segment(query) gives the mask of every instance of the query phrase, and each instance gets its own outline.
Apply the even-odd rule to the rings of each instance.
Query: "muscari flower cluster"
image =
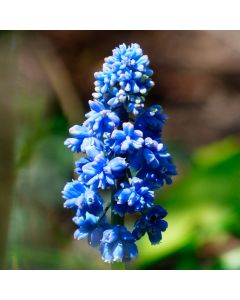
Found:
[[[70,137],[65,141],[65,145],[74,152],[80,152],[85,155],[75,162],[77,179],[66,184],[62,193],[65,200],[64,207],[73,209],[75,213],[73,220],[78,227],[73,236],[78,240],[86,238],[91,246],[98,248],[104,261],[109,262],[122,262],[130,260],[138,255],[136,242],[147,233],[151,244],[158,244],[162,238],[162,233],[167,229],[167,223],[163,218],[167,215],[167,211],[159,205],[154,205],[154,194],[156,189],[162,188],[164,184],[172,184],[172,175],[176,175],[176,169],[171,157],[162,141],[162,129],[167,118],[162,109],[158,104],[144,110],[144,103],[147,94],[154,84],[150,76],[154,73],[149,67],[148,55],[144,55],[138,43],[127,46],[123,44],[113,50],[113,55],[105,59],[102,71],[95,73],[95,91],[93,95],[93,100],[89,100],[90,112],[86,114],[86,121],[81,125],[76,125],[69,129]],[[123,219],[126,214],[136,214],[138,217],[131,231],[121,224],[117,224],[116,220]],[[101,195],[101,190],[110,189],[113,195],[110,203],[105,203]],[[111,208],[112,222],[107,221],[107,212]],[[118,219],[113,217],[119,215]]]

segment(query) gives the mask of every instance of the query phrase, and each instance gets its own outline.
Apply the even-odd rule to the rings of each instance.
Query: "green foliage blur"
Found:
[[[76,158],[63,144],[67,136],[71,121],[64,108],[71,105],[68,98],[66,106],[59,99],[64,99],[62,90],[70,88],[62,85],[57,80],[46,83],[41,76],[33,75],[34,64],[22,49],[26,37],[20,35],[20,48],[14,50],[12,58],[29,68],[24,77],[14,71],[10,77],[15,84],[9,91],[14,91],[12,109],[13,113],[7,115],[9,123],[3,130],[2,137],[12,135],[13,144],[7,138],[3,140],[6,145],[6,154],[13,148],[11,157],[14,173],[6,183],[7,193],[0,196],[0,204],[8,206],[10,213],[2,216],[2,221],[7,227],[7,239],[0,247],[5,247],[3,269],[110,269],[109,265],[101,261],[98,251],[88,246],[86,241],[74,241],[73,234],[75,227],[71,220],[73,212],[63,209],[61,191],[66,182],[73,178],[73,165]],[[240,269],[240,195],[239,191],[240,167],[240,145],[238,136],[233,133],[205,144],[189,149],[188,145],[169,136],[164,137],[175,160],[179,175],[175,177],[173,185],[166,187],[157,193],[156,202],[163,205],[168,211],[167,219],[169,226],[158,246],[151,246],[146,236],[138,242],[139,258],[126,265],[126,269]],[[75,112],[80,117],[86,110],[86,100],[81,108]],[[130,228],[134,225],[134,218],[130,216],[126,220]],[[11,40],[6,32],[0,38],[7,41]],[[0,47],[0,56],[4,56],[6,51]],[[59,68],[55,75],[60,77],[61,73]],[[12,125],[15,130],[9,131]],[[5,184],[1,182],[1,190]],[[4,177],[7,173],[3,169]],[[0,77],[5,78],[1,72]],[[8,200],[4,195],[10,196]],[[48,58],[45,62],[52,61]],[[19,34],[17,40],[19,44]]]
[[[128,268],[145,269],[231,269],[240,268],[240,222],[240,200],[239,189],[240,167],[240,146],[234,136],[198,149],[189,157],[181,157],[178,153],[177,145],[170,147],[176,158],[176,163],[188,166],[181,170],[173,185],[158,193],[156,201],[166,207],[169,213],[167,219],[169,223],[169,228],[163,235],[163,241],[158,246],[151,246],[147,237],[138,242],[139,252],[139,259],[132,263]],[[7,253],[8,268],[27,269],[32,268],[55,269],[88,269],[109,268],[101,262],[96,251],[88,248],[85,241],[77,242],[72,240],[72,234],[74,227],[71,223],[71,213],[63,209],[60,192],[66,181],[71,179],[72,173],[73,159],[72,154],[62,145],[68,131],[68,122],[59,112],[53,117],[49,118],[42,124],[40,115],[32,116],[36,125],[34,132],[23,131],[19,136],[16,164],[17,172],[16,186],[9,245]]]
[[[158,246],[151,246],[146,236],[138,243],[140,257],[126,267],[130,269],[236,269],[240,268],[240,222],[240,200],[239,189],[240,167],[240,146],[234,136],[196,150],[191,157],[182,159],[181,164],[186,163],[187,167],[181,170],[173,185],[158,193],[156,201],[166,207],[169,213],[167,220],[170,226],[163,235],[163,241]],[[27,136],[19,144],[19,156],[17,162],[18,174],[15,198],[7,257],[8,268],[21,269],[109,269],[109,266],[101,262],[97,251],[88,247],[86,241],[73,241],[72,234],[74,227],[71,223],[71,213],[63,209],[60,192],[66,180],[70,180],[73,162],[72,154],[63,147],[62,143],[65,137],[68,125],[63,116],[56,116],[45,122],[44,129],[40,126],[32,136]],[[176,163],[182,158],[178,156],[177,145],[170,150],[177,156]],[[131,226],[132,220],[128,220]]]
[[[169,212],[168,222],[170,226],[164,236],[163,242],[158,246],[149,248],[147,238],[140,243],[140,248],[143,253],[136,267],[147,268],[196,269],[236,269],[240,268],[240,223],[239,225],[240,211],[239,178],[240,178],[240,145],[233,136],[226,139],[207,146],[195,151],[190,159],[190,164],[188,168],[175,184],[175,185],[158,197],[159,204],[164,198],[164,204]]]

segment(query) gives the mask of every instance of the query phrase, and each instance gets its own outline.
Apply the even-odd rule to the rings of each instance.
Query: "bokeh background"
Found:
[[[109,269],[109,265],[101,261],[98,251],[89,247],[85,241],[75,241],[72,236],[75,227],[71,220],[73,212],[63,209],[61,191],[65,183],[73,177],[74,155],[62,145],[68,134],[69,126],[83,121],[93,89],[93,73],[101,68],[104,57],[111,55],[111,50],[121,43],[138,42],[149,57],[154,74],[155,86],[148,96],[147,105],[161,104],[169,117],[164,130],[164,138],[177,166],[179,174],[172,185],[158,192],[156,201],[162,204],[169,212],[167,219],[169,227],[163,236],[163,241],[157,246],[151,246],[146,237],[138,242],[140,257],[127,265],[127,269],[240,269],[240,145],[239,141],[240,129],[240,31],[31,31],[27,32],[1,31],[0,39],[0,269]]]

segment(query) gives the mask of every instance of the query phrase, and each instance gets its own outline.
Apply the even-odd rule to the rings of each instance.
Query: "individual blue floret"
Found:
[[[165,209],[158,205],[150,209],[146,215],[137,220],[134,226],[134,229],[132,233],[134,237],[138,240],[147,233],[150,241],[153,245],[157,244],[161,241],[162,237],[162,233],[166,230],[168,226],[167,222],[162,219],[167,216],[167,212]]]
[[[172,184],[173,180],[172,177],[178,174],[177,173],[176,166],[175,166],[172,161],[172,157],[169,155],[170,156],[162,157],[161,160],[161,167],[153,169],[147,165],[143,166],[137,173],[137,176],[144,179],[146,183],[151,189],[162,188],[165,183],[169,185]]]
[[[144,142],[143,135],[143,133],[139,130],[134,130],[134,126],[131,122],[127,122],[122,124],[123,130],[119,130],[115,129],[112,134],[110,138],[107,142],[111,150],[113,150],[116,155],[123,154],[127,152],[132,153],[141,148]]]
[[[78,125],[75,125],[69,129],[69,134],[70,132],[71,137],[65,140],[64,145],[65,145],[74,152],[86,152],[86,150],[90,147],[94,147],[100,149],[98,150],[102,150],[103,146],[102,142],[94,136],[93,132],[90,131],[87,127]]]
[[[122,189],[118,190],[114,197],[116,201],[116,203],[113,208],[114,212],[122,216],[127,213],[144,212],[146,208],[150,208],[153,204],[154,200],[154,192],[150,190],[150,188],[146,185],[142,179],[136,177],[132,177],[134,178],[130,179],[130,184],[128,183],[122,183],[121,186]]]
[[[93,187],[98,188],[104,189],[109,186],[114,185],[115,181],[113,180],[123,177],[125,171],[127,167],[127,162],[126,164],[125,158],[120,157],[116,157],[109,161],[106,157],[102,151],[95,156],[93,160],[86,158],[82,158],[76,162],[76,172],[80,175],[79,178],[81,181],[86,182],[86,184]]]
[[[96,247],[100,245],[100,242],[103,236],[103,232],[108,228],[109,228],[109,224],[107,223],[105,218],[101,218],[88,213],[87,212],[85,217],[79,217],[77,216],[73,218],[74,223],[78,226],[78,228],[74,233],[74,238],[78,240],[85,239],[83,238],[88,238],[88,242],[90,246]]]
[[[130,157],[130,165],[136,170],[138,170],[137,177],[143,178],[148,182],[150,186],[155,186],[161,187],[164,183],[165,180],[169,184],[172,182],[171,177],[177,174],[175,165],[173,164],[171,155],[167,151],[165,145],[154,140],[149,137],[145,139],[144,144],[142,148]]]
[[[103,261],[111,263],[112,262],[125,262],[137,257],[138,253],[137,247],[136,247],[135,243],[135,239],[130,232],[127,231],[125,227],[120,225],[117,225],[112,228],[105,231],[104,231],[100,246],[100,250],[102,257]]]
[[[168,118],[166,114],[163,113],[163,108],[159,105],[154,105],[149,108],[145,110],[142,114],[137,117],[135,125],[135,128],[140,130],[143,132],[144,138],[149,137],[153,139],[158,139],[161,137],[162,129],[163,125],[164,126],[165,122]]]
[[[81,182],[77,180],[73,180],[73,181],[66,184],[63,191],[62,192],[63,197],[66,201],[64,203],[64,207],[67,208],[71,208],[75,209],[77,215],[80,216],[85,216],[87,211],[88,213],[95,215],[99,215],[103,210],[103,201],[98,192],[98,191],[88,187]]]
[[[120,120],[118,116],[113,112],[110,110],[106,109],[102,102],[96,101],[91,101],[90,99],[89,104],[91,110],[90,112],[86,114],[87,119],[84,123],[83,125],[88,128],[89,131],[93,133],[96,137],[101,138],[106,133],[111,133],[119,124]]]

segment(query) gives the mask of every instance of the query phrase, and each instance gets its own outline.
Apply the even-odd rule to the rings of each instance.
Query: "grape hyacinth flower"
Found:
[[[172,183],[172,177],[177,174],[175,166],[162,138],[162,130],[167,118],[160,105],[154,105],[144,110],[144,104],[148,93],[154,84],[151,78],[153,72],[149,67],[149,60],[137,43],[129,46],[123,44],[113,50],[113,54],[105,59],[102,70],[94,74],[95,78],[93,100],[89,100],[90,112],[86,114],[86,119],[82,125],[75,125],[69,129],[70,137],[63,143],[73,152],[80,152],[84,154],[75,164],[75,172],[78,178],[66,184],[62,192],[65,208],[73,209],[75,216],[72,220],[78,227],[74,234],[74,238],[78,240],[86,238],[90,246],[97,247],[104,262],[126,262],[138,256],[137,241],[147,234],[152,245],[158,244],[162,239],[162,234],[167,228],[167,223],[164,219],[168,212],[159,205],[154,204],[154,196],[155,190]],[[136,214],[137,219],[131,231],[124,226],[124,218],[126,214]],[[112,195],[110,203],[106,203],[101,196],[101,190],[110,190]],[[111,220],[107,220],[109,210],[111,212]]]
[[[103,237],[103,232],[105,232],[109,227],[104,218],[102,220],[101,218],[94,215],[90,214],[87,212],[85,216],[86,217],[80,216],[81,217],[76,216],[73,218],[73,222],[78,226],[78,228],[74,233],[74,238],[78,240],[86,238],[88,238],[88,242],[91,246],[95,247],[99,246],[101,241]]]
[[[88,128],[84,126],[75,125],[69,129],[69,134],[70,132],[71,137],[67,139],[64,143],[72,152],[86,152],[86,151],[90,146],[94,146],[94,148],[101,149],[102,149],[102,144],[100,140],[96,138]]]
[[[85,216],[86,212],[90,213],[94,215],[99,215],[102,211],[102,207],[103,201],[98,192],[90,187],[87,186],[78,180],[73,181],[66,184],[63,191],[62,192],[63,198],[67,200],[63,203],[65,208],[70,208],[75,209],[76,213],[76,215],[80,215]]]
[[[167,211],[165,209],[158,205],[159,206],[156,205],[151,209],[142,217],[138,220],[136,221],[133,232],[132,231],[133,236],[137,239],[139,239],[147,232],[151,244],[158,244],[162,238],[162,232],[166,230],[168,225],[166,221],[162,219],[167,215]]]
[[[113,208],[113,212],[123,216],[127,213],[132,213],[145,211],[146,208],[152,207],[154,200],[154,192],[150,190],[150,188],[146,185],[142,179],[135,177],[129,179],[129,183],[122,183],[119,185],[123,188],[118,190],[114,197],[116,202]]]
[[[111,149],[112,150],[113,150],[115,154],[125,154],[126,152],[130,153],[134,153],[139,149],[142,147],[144,141],[142,137],[143,137],[143,135],[142,131],[138,130],[134,130],[134,127],[132,123],[128,122],[129,123],[123,123],[122,126],[123,130],[114,130],[109,140],[107,140],[108,143]]]
[[[117,262],[128,261],[137,256],[138,254],[137,246],[135,244],[135,239],[131,233],[127,231],[125,227],[120,225],[116,225],[111,229],[104,231],[103,236],[101,241],[100,250],[102,257],[102,259],[106,262]]]

